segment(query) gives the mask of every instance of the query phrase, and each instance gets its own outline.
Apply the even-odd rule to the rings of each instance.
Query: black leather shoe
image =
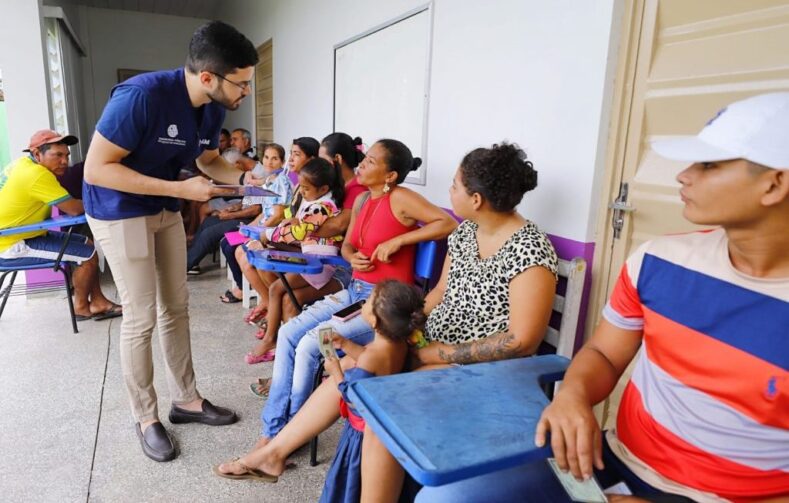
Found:
[[[150,458],[159,462],[164,462],[173,460],[176,456],[176,450],[168,434],[163,425],[159,422],[155,422],[146,428],[144,435],[138,422],[135,428],[142,447],[143,452]]]
[[[237,421],[237,415],[232,411],[225,408],[215,406],[205,399],[202,401],[202,412],[196,412],[190,411],[180,408],[173,404],[169,415],[170,422],[174,424],[178,424],[196,422],[204,424],[217,426],[233,424]]]

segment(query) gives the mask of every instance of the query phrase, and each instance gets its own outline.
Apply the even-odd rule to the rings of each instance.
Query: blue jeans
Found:
[[[490,503],[515,501],[541,503],[568,503],[572,501],[545,460],[539,461],[436,487],[424,487],[417,495],[415,503],[483,502]],[[632,493],[650,501],[665,503],[693,503],[690,499],[681,496],[664,493],[641,480],[611,451],[604,434],[603,439],[603,461],[606,468],[594,472],[601,488],[605,489],[621,482],[625,482]]]
[[[242,272],[235,255],[235,251],[239,245],[230,245],[226,238],[224,236],[220,241],[220,249],[226,259],[227,265],[231,272],[236,286],[240,289],[242,288],[242,283],[243,279]]]
[[[190,246],[187,251],[187,270],[197,266],[203,258],[210,253],[216,248],[226,232],[237,230],[240,224],[249,222],[249,219],[239,220],[240,219],[226,220],[221,220],[215,216],[208,216],[199,227]]]
[[[373,339],[373,329],[360,315],[344,322],[331,319],[334,313],[351,304],[369,297],[375,285],[354,279],[346,289],[330,295],[308,307],[298,316],[290,320],[279,329],[271,386],[268,399],[261,413],[262,427],[261,435],[272,439],[299,410],[311,393],[315,374],[319,365],[320,357],[317,335],[320,327],[331,326],[335,332],[356,343],[364,345]]]

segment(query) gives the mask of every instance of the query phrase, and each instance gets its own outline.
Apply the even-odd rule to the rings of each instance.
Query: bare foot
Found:
[[[89,306],[90,314],[94,315],[108,312],[114,309],[120,309],[120,306],[109,301],[105,299],[102,301],[92,301]]]
[[[274,455],[267,453],[263,450],[256,450],[241,458],[220,464],[217,469],[222,473],[227,474],[242,474],[248,472],[244,468],[244,466],[260,470],[267,474],[275,476],[280,476],[284,471],[286,467],[285,461],[276,459]]]
[[[267,352],[276,349],[276,343],[272,344],[264,341],[256,345],[251,352],[254,356],[260,356]]]
[[[264,447],[269,443],[271,439],[267,437],[263,436],[261,436],[259,440],[256,443],[253,449],[253,451],[260,449]]]

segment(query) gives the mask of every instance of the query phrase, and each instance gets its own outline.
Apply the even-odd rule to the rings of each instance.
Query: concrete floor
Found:
[[[159,397],[160,417],[176,441],[180,455],[170,463],[157,463],[142,455],[122,383],[118,345],[120,319],[80,322],[78,334],[72,334],[64,292],[11,298],[0,322],[0,475],[0,500],[10,502],[149,502],[158,501],[179,502],[230,501],[304,502],[317,500],[339,436],[339,423],[321,436],[318,467],[309,467],[307,448],[292,457],[297,466],[287,471],[276,484],[223,480],[211,474],[211,466],[244,453],[253,444],[259,431],[259,414],[264,401],[250,393],[247,385],[257,378],[271,376],[272,362],[249,366],[242,359],[254,343],[254,329],[241,321],[244,311],[240,304],[224,305],[217,298],[229,285],[224,271],[211,266],[206,273],[189,279],[193,361],[201,394],[220,405],[234,409],[241,420],[230,427],[168,424],[169,399],[156,335],[154,339],[155,382]],[[104,292],[116,298],[115,286],[109,278],[104,278]]]

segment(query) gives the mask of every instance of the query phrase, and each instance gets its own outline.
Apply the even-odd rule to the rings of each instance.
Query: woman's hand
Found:
[[[589,401],[585,399],[583,395],[568,390],[560,391],[548,407],[544,410],[538,423],[535,435],[535,444],[539,447],[545,445],[547,431],[551,433],[551,446],[558,465],[562,470],[569,470],[578,480],[590,478],[593,473],[593,467],[603,470],[601,432]]]
[[[264,246],[262,242],[258,240],[250,240],[250,241],[246,243],[246,248],[249,250],[260,250],[264,248]],[[265,237],[261,235],[262,240]]]
[[[335,349],[345,351],[344,347],[349,340],[344,337],[336,332],[332,332],[331,341]]]
[[[371,259],[359,251],[355,251],[352,255],[350,262],[352,268],[357,271],[362,272],[368,272],[374,270]]]
[[[331,357],[327,357],[324,361],[324,368],[333,379],[338,382],[342,381],[344,378],[343,372],[340,364],[340,360],[336,358]]]
[[[402,248],[402,240],[400,236],[398,236],[378,245],[371,255],[370,260],[371,262],[377,260],[384,263],[390,262],[390,257]]]

